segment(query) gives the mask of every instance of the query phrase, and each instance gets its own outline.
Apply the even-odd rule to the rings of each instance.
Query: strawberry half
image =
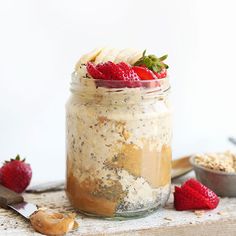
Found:
[[[22,192],[26,189],[30,182],[32,177],[32,170],[29,164],[25,163],[25,158],[24,160],[20,160],[20,156],[18,154],[15,159],[11,159],[10,161],[6,161],[2,167],[0,169],[0,183],[4,186],[18,193]]]
[[[180,187],[175,186],[174,201],[174,205],[176,210],[180,211],[188,209],[202,209],[201,202],[200,203],[197,199],[190,197],[192,198],[187,197]],[[204,204],[204,206],[203,209],[205,206]]]
[[[147,68],[145,67],[137,66],[133,66],[132,68],[138,75],[141,79],[142,80],[150,80],[157,79],[157,78],[153,72]]]
[[[217,195],[211,190],[196,180],[194,179],[190,179],[183,184],[182,187],[175,187],[174,198],[174,203],[175,209],[181,211],[181,210],[202,209],[212,209],[216,208],[219,203],[219,199]]]

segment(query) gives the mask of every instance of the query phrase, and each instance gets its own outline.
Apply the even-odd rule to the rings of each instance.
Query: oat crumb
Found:
[[[173,219],[169,217],[165,217],[164,219],[170,221],[174,220]]]
[[[205,211],[203,210],[195,210],[194,213],[197,217],[200,217],[204,215],[205,213]]]
[[[217,212],[218,215],[226,215],[226,212],[222,211]]]

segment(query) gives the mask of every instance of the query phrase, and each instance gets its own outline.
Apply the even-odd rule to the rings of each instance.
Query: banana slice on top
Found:
[[[102,62],[106,62],[109,61],[114,62],[115,60],[115,59],[120,52],[120,50],[115,48],[112,48],[112,50],[111,48],[103,59]]]
[[[129,58],[128,57],[128,62],[130,65],[134,65],[136,61],[137,62],[142,56],[143,52],[141,51],[136,51],[135,53],[131,54]]]
[[[76,69],[79,65],[83,64],[85,64],[89,61],[94,61],[96,58],[101,52],[103,48],[97,48],[88,53],[83,55],[79,60],[76,65],[75,67]]]
[[[115,49],[107,47],[105,48],[103,48],[99,55],[96,57],[95,64],[103,63],[109,61],[115,62],[114,61],[116,56],[119,52],[119,50],[117,49]]]
[[[86,63],[90,61],[94,62],[95,64],[104,63],[108,61],[115,62],[113,63],[125,62],[131,65],[133,65],[138,59],[142,57],[142,51],[133,49],[132,48],[128,48],[121,50],[113,48],[107,47],[103,47],[105,48],[97,48],[88,53],[83,55],[80,59],[76,65],[75,70],[81,78],[82,77],[86,77],[87,75]]]
[[[89,61],[95,61],[96,59],[103,50],[103,48],[97,48],[88,53],[83,55],[80,59],[78,63],[82,64],[83,62],[84,64],[87,63]]]
[[[97,48],[95,49],[90,52],[86,54],[85,54],[80,58],[75,67],[75,71],[77,72],[80,77],[85,77],[87,72],[86,67],[86,65],[85,64],[90,61],[95,61],[97,56],[100,54],[103,48]]]
[[[115,60],[115,63],[118,63],[123,61],[124,62],[128,63],[128,58],[131,56],[129,55],[134,53],[134,50],[129,48],[127,48],[120,51],[120,52],[117,56]]]

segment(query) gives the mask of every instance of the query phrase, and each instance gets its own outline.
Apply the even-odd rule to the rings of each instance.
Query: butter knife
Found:
[[[4,208],[10,208],[12,209],[27,219],[29,219],[32,214],[38,210],[38,208],[35,204],[29,203],[25,201],[24,200],[23,196],[8,189],[1,185],[0,186],[0,206]]]
[[[236,138],[230,137],[228,139],[232,144],[236,145]]]

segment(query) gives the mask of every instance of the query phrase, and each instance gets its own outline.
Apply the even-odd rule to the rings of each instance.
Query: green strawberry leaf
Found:
[[[146,51],[145,49],[144,51],[141,58],[136,62],[135,61],[134,66],[137,66],[144,65],[149,69],[155,72],[159,72],[163,70],[164,69],[168,69],[169,67],[168,65],[163,62],[166,58],[167,60],[168,55],[163,55],[163,56],[159,58],[152,54],[145,57]]]
[[[163,61],[167,59],[168,55],[167,54],[159,58],[159,60]]]
[[[142,56],[144,57],[146,53],[146,48],[143,52]]]

